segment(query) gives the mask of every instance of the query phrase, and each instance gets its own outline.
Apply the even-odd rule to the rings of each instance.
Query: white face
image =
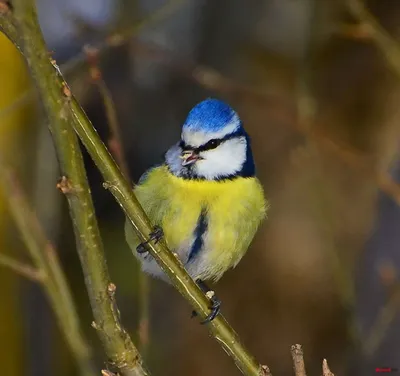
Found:
[[[233,175],[240,172],[246,160],[247,148],[247,142],[245,136],[238,136],[223,142],[214,149],[202,151],[199,154],[200,158],[192,165],[188,167],[184,166],[181,156],[182,148],[177,144],[170,148],[166,154],[166,161],[172,173],[178,176],[187,177],[191,177],[195,176],[209,180],[212,180]],[[216,138],[214,134],[208,135],[205,139],[202,133],[199,138],[198,132],[193,132],[190,138],[192,142],[201,138],[203,139],[201,144],[190,144],[190,146],[198,147],[211,140]]]
[[[194,170],[198,176],[202,177],[208,180],[218,179],[222,177],[236,174],[241,170],[246,160],[246,155],[247,143],[245,137],[236,137],[225,141],[214,149],[200,152],[198,156],[202,157],[194,164]]]

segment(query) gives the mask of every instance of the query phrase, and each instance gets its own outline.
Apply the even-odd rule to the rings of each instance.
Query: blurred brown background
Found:
[[[238,111],[252,139],[259,175],[271,205],[269,215],[243,261],[217,284],[216,290],[223,303],[223,312],[251,352],[277,376],[292,375],[290,344],[302,343],[309,375],[320,375],[322,358],[327,358],[334,375],[373,375],[377,367],[400,367],[400,327],[396,271],[400,264],[400,203],[396,179],[400,179],[399,151],[399,75],[367,30],[348,9],[349,1],[323,0],[162,0],[99,0],[71,1],[38,0],[40,21],[50,49],[104,141],[110,137],[104,105],[82,56],[82,47],[87,44],[101,47],[99,66],[115,103],[130,171],[134,181],[150,166],[160,161],[165,150],[178,139],[180,127],[190,107],[210,95],[226,100]],[[0,148],[14,164],[50,240],[55,242],[78,305],[83,327],[95,351],[99,368],[105,367],[103,354],[91,325],[92,321],[65,202],[55,187],[59,174],[47,127],[21,59],[6,39],[0,34]],[[0,306],[0,365],[7,376],[61,375],[77,374],[41,288],[1,266],[2,302]],[[238,370],[197,321],[190,319],[190,307],[172,288],[154,279],[151,283],[151,339],[146,360],[153,375],[240,375]],[[87,156],[88,171],[112,277],[125,326],[137,341],[138,301],[138,268],[123,238],[123,215],[109,193],[102,188],[99,174]],[[23,258],[26,252],[6,209],[6,197],[0,196],[0,232],[1,252]],[[366,6],[388,33],[399,40],[400,3],[392,0],[367,1]],[[112,48],[108,35],[132,35]]]

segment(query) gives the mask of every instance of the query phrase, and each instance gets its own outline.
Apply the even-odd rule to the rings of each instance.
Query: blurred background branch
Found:
[[[35,282],[42,282],[46,277],[41,270],[38,270],[33,267],[6,255],[0,255],[0,265],[9,268],[16,273]]]
[[[104,99],[91,78],[84,46],[88,45],[99,51],[97,63],[118,123],[128,170],[134,182],[149,166],[160,162],[163,151],[179,138],[179,128],[192,105],[207,96],[219,96],[237,109],[251,136],[259,176],[272,204],[270,215],[243,261],[218,284],[218,294],[224,302],[224,312],[256,358],[265,360],[275,376],[293,375],[288,350],[293,343],[302,343],[307,374],[321,374],[321,359],[327,358],[336,375],[364,376],[384,364],[396,367],[400,348],[398,332],[400,326],[395,289],[385,284],[377,267],[384,259],[396,272],[400,268],[398,225],[400,220],[399,129],[398,33],[399,4],[390,0],[369,0],[353,2],[268,0],[262,2],[242,0],[217,1],[105,0],[78,1],[38,0],[40,21],[49,48],[65,74],[72,89],[105,142],[113,138]],[[85,322],[92,318],[82,284],[79,264],[74,257],[71,230],[64,205],[58,207],[45,188],[58,171],[39,179],[48,169],[45,149],[39,141],[46,131],[43,120],[37,121],[24,109],[37,105],[37,96],[28,84],[16,94],[6,82],[16,82],[22,75],[4,64],[5,53],[0,55],[0,79],[5,88],[0,93],[0,114],[2,122],[0,146],[19,162],[16,167],[29,195],[33,181],[37,181],[34,202],[50,240],[55,242]],[[152,342],[145,359],[154,374],[209,376],[235,373],[233,362],[218,351],[218,344],[209,341],[206,331],[189,320],[188,306],[167,286],[152,280],[149,314],[152,324]],[[13,293],[4,296],[0,317],[11,325],[0,329],[0,336],[13,350],[14,358],[1,359],[6,373],[25,366],[30,375],[53,376],[55,364],[63,376],[76,373],[50,322],[53,315],[43,315],[43,306],[30,291],[37,285],[23,281],[4,267],[0,280]],[[100,187],[103,180],[87,154],[83,153],[113,281],[118,287],[118,301],[126,328],[136,337],[142,302],[137,280],[141,275],[123,240],[123,214],[111,195]],[[8,222],[4,213],[0,217],[0,238],[7,256],[26,265],[4,224]],[[339,282],[344,292],[351,291],[345,300],[338,291],[337,270],[346,276]],[[86,333],[98,355],[95,332]],[[15,364],[25,350],[31,361]],[[14,313],[20,311],[14,296],[25,305],[20,318]],[[354,320],[354,337],[349,332],[349,314]],[[17,134],[19,117],[24,119],[24,131]],[[46,333],[40,348],[36,346],[38,334]],[[307,84],[310,96],[301,90],[301,80]],[[324,361],[322,374],[332,374]],[[54,364],[46,364],[40,359],[54,359]],[[113,375],[113,368],[103,373]]]
[[[25,3],[21,0],[15,2],[15,15],[19,38],[14,40],[17,45],[20,41],[20,47],[36,82],[46,108],[61,166],[68,178],[64,177],[59,186],[68,199],[73,220],[80,254],[90,253],[92,258],[80,256],[86,279],[91,281],[87,286],[96,321],[104,321],[93,324],[99,333],[106,351],[116,367],[124,375],[148,374],[142,367],[138,352],[123,329],[116,327],[119,314],[116,313],[113,298],[114,288],[110,292],[106,267],[102,259],[101,242],[99,235],[82,162],[79,158],[78,145],[68,125],[68,120],[72,121],[79,136],[104,176],[106,186],[114,195],[131,221],[140,238],[144,241],[149,241],[148,237],[152,230],[148,219],[136,199],[131,188],[120,172],[81,108],[72,96],[67,85],[57,73],[53,71],[50,62],[45,59],[45,48],[37,22],[33,0]],[[150,245],[151,253],[160,264],[182,295],[187,298],[203,319],[208,315],[208,299],[171,252],[162,243]],[[210,323],[211,333],[233,359],[243,374],[258,376],[263,369],[247,351],[243,346],[236,334],[221,315]],[[106,286],[108,299],[112,303],[110,307],[103,291]],[[5,16],[10,16],[11,12],[7,12]],[[126,352],[120,353],[124,347]],[[3,23],[8,21],[3,17]],[[114,333],[110,332],[111,327]]]
[[[41,95],[48,116],[62,171],[68,177],[62,180],[60,188],[67,198],[70,205],[71,216],[75,227],[77,245],[85,275],[86,284],[96,321],[95,326],[108,356],[114,367],[127,376],[148,374],[142,365],[137,351],[127,334],[119,323],[119,315],[114,299],[115,289],[111,291],[107,267],[104,259],[101,240],[96,219],[77,138],[69,123],[73,119],[68,109],[69,100],[65,86],[58,86],[57,82],[56,73],[48,58],[45,45],[37,21],[34,1],[14,1],[14,9],[18,35],[13,41],[22,51]],[[10,31],[9,38],[16,37],[11,26],[11,11],[2,12],[1,27],[5,32]],[[64,100],[60,99],[64,93]]]
[[[89,67],[90,74],[92,81],[96,86],[101,96],[106,115],[107,121],[110,131],[110,137],[107,143],[109,148],[125,179],[131,182],[131,176],[126,158],[125,150],[121,134],[120,123],[119,125],[118,117],[112,95],[103,77],[99,63],[99,49],[89,46],[85,46],[84,49]],[[140,354],[145,358],[150,339],[149,328],[149,303],[150,281],[145,273],[142,272],[138,274],[139,293],[138,306],[140,311],[138,323],[139,345]]]
[[[362,26],[364,31],[369,38],[377,47],[383,55],[390,68],[400,77],[400,45],[379,23],[375,18],[367,9],[363,0],[350,0],[345,2],[349,10]]]
[[[6,165],[0,157],[0,184],[3,195],[7,198],[9,209],[29,251],[37,269],[23,265],[4,256],[0,258],[0,263],[4,264],[23,275],[27,276],[40,283],[45,290],[58,321],[60,328],[79,367],[80,374],[84,376],[95,376],[95,371],[91,359],[90,349],[81,331],[77,311],[70,290],[53,246],[48,242],[38,221],[30,207],[15,175]]]

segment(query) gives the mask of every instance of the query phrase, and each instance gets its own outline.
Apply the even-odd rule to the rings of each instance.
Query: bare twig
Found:
[[[141,31],[146,28],[161,22],[173,14],[182,7],[186,0],[169,0],[142,20],[126,30],[121,31],[117,31],[108,36],[105,41],[95,46],[102,53],[106,52],[110,48],[118,47],[126,43]],[[83,51],[61,66],[62,70],[65,74],[74,74],[85,66],[86,62],[86,53]]]
[[[44,41],[38,24],[34,0],[16,0],[13,2],[15,19],[11,17],[10,12],[0,13],[0,28],[22,51],[38,89],[49,119],[49,125],[54,141],[62,171],[67,180],[69,188],[66,193],[74,226],[79,254],[98,333],[104,348],[112,364],[122,376],[142,376],[148,374],[143,365],[138,352],[127,333],[120,323],[119,314],[114,301],[109,295],[108,288],[110,281],[101,240],[79,145],[76,135],[70,125],[73,121],[70,107],[71,99],[68,87],[65,83],[59,81],[60,77],[58,69],[54,67],[49,60]]]
[[[400,44],[393,38],[387,32],[367,9],[362,0],[346,0],[345,3],[352,14],[363,26],[364,31],[369,34],[370,38],[384,55],[386,61],[392,69],[394,73],[400,77]]]
[[[326,359],[323,359],[322,368],[323,376],[335,376],[330,370]]]
[[[43,282],[46,277],[43,271],[33,267],[6,255],[0,254],[0,265],[8,268],[18,274],[22,276],[35,282]]]
[[[98,56],[99,50],[93,47],[87,46],[83,49],[86,54],[91,78],[97,87],[102,98],[111,135],[108,141],[108,146],[124,177],[129,181],[131,181],[128,164],[126,158],[121,133],[121,128],[119,123],[114,101],[111,93],[104,79],[99,66]],[[139,271],[138,275],[139,307],[139,320],[138,331],[140,343],[139,348],[143,358],[146,354],[149,342],[149,296],[150,282],[148,276],[143,272]]]
[[[79,366],[82,375],[91,376],[95,374],[91,359],[90,350],[81,332],[76,308],[56,253],[52,245],[48,242],[37,218],[33,212],[15,175],[4,163],[0,157],[0,187],[7,199],[10,211],[34,262],[37,269],[32,271],[32,267],[23,266],[2,257],[2,263],[8,262],[8,266],[21,274],[36,278],[42,285],[48,297],[66,341]]]
[[[296,376],[306,376],[305,363],[304,365],[303,351],[301,345],[297,344],[291,346],[291,353],[293,362],[293,366],[294,370]]]
[[[120,127],[114,101],[111,93],[104,79],[98,63],[99,49],[89,46],[85,46],[84,51],[86,55],[89,66],[90,77],[96,86],[101,96],[105,110],[111,135],[111,137],[108,142],[109,149],[110,149],[125,178],[130,180],[129,168],[126,159],[122,140]]]
[[[111,34],[102,42],[97,45],[96,49],[102,54],[112,48],[120,46],[128,42],[136,35],[146,28],[161,22],[173,14],[182,7],[187,0],[171,0],[168,1],[136,24],[126,30],[120,31],[116,31]],[[69,77],[74,75],[86,65],[86,53],[83,51],[72,58],[65,63],[61,65],[61,71]],[[33,89],[30,89],[21,94],[17,100],[5,108],[0,111],[0,117],[5,116],[16,109],[23,104],[28,103],[36,97]],[[4,15],[11,11],[7,3],[5,2],[0,2],[0,12]],[[14,32],[13,30],[4,30],[5,34],[10,35],[10,32]],[[7,28],[9,25],[3,25],[3,28]],[[17,38],[16,34],[14,37]]]

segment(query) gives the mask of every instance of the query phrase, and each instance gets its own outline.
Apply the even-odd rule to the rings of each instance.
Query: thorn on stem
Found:
[[[71,89],[69,87],[66,83],[67,82],[63,82],[62,87],[62,89],[64,96],[68,98],[69,100],[72,96]]]
[[[271,372],[268,366],[265,365],[261,365],[259,372],[259,376],[272,376]]]
[[[60,68],[57,63],[55,59],[51,57],[51,54],[50,56],[50,61],[53,66],[56,70],[57,75],[62,76],[62,74]]]
[[[107,288],[108,293],[111,298],[113,298],[115,294],[116,290],[116,285],[113,283],[109,283],[109,284]]]
[[[67,194],[71,193],[73,189],[69,179],[66,176],[62,176],[56,186],[63,194]]]
[[[99,328],[95,321],[92,321],[91,325],[93,329],[94,328],[95,330],[99,330]]]
[[[101,372],[102,376],[116,376],[118,375],[108,370],[103,369],[102,371],[101,369]]]
[[[323,373],[323,376],[334,376],[334,375],[330,370],[326,359],[323,359],[322,369]]]
[[[210,300],[213,299],[214,295],[215,297],[215,292],[212,290],[210,290],[206,292],[206,295]]]
[[[110,182],[105,181],[102,185],[104,189],[108,190],[114,186],[114,184]]]

